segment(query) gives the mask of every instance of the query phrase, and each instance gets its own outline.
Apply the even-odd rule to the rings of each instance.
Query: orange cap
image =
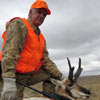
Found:
[[[49,16],[51,13],[51,12],[49,8],[48,7],[47,3],[43,0],[37,0],[31,5],[31,9],[34,8],[42,8],[46,9],[46,10]]]

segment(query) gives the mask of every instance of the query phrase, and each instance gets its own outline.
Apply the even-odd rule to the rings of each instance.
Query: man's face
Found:
[[[40,26],[43,22],[46,16],[47,16],[47,12],[44,8],[36,9],[34,8],[30,10],[29,18],[31,19],[32,23],[36,25],[36,26]]]

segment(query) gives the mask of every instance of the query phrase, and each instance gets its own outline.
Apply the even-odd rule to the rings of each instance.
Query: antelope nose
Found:
[[[86,96],[87,100],[89,97],[90,96]]]

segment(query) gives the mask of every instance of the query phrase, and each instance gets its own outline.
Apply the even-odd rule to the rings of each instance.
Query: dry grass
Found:
[[[91,95],[90,99],[87,100],[100,100],[100,75],[96,76],[92,76],[84,77],[80,78],[79,83],[80,84],[83,86],[87,88],[91,91],[92,95]]]
[[[79,84],[89,89],[92,93],[91,97],[87,100],[100,100],[100,75],[96,76],[92,76],[82,77],[79,79]],[[38,96],[39,96],[41,95],[29,89],[25,89],[25,97]],[[42,90],[41,83],[38,84],[34,86],[31,86],[40,90]],[[81,100],[82,100],[82,99],[81,98]]]

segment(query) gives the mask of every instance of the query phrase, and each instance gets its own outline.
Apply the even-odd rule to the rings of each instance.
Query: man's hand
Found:
[[[11,78],[4,78],[4,84],[3,89],[1,95],[1,100],[17,100],[16,96],[16,92],[17,90],[15,81],[17,81],[15,79]]]
[[[63,80],[64,79],[64,75],[61,73],[60,73],[57,78],[59,80]]]

